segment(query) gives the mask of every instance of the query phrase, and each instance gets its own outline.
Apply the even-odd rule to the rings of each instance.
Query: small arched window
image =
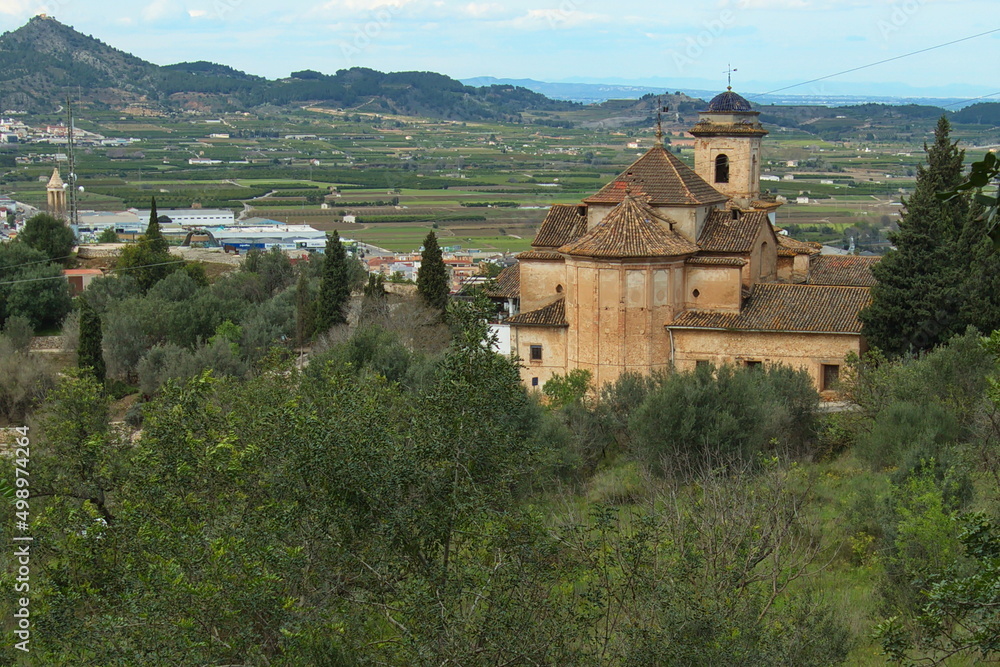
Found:
[[[715,160],[715,183],[729,183],[729,171],[730,165],[728,156],[725,154],[719,154]]]

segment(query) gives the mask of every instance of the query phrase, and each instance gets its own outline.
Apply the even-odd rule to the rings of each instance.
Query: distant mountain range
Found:
[[[619,123],[646,124],[655,123],[656,96],[663,95],[675,112],[696,111],[720,90],[683,86],[681,81],[655,78],[634,82],[597,83],[589,81],[550,83],[527,79],[474,78],[461,81],[434,72],[406,72],[384,73],[361,67],[340,70],[331,75],[309,70],[294,72],[287,78],[270,80],[223,65],[201,61],[159,66],[117,49],[51,18],[38,16],[16,30],[0,35],[0,111],[14,110],[49,113],[59,108],[67,97],[81,99],[88,105],[118,110],[195,111],[213,112],[238,111],[261,107],[317,105],[353,111],[449,119],[519,121],[525,111],[558,112],[576,109],[582,104],[598,105]],[[905,111],[904,115],[941,114],[941,107],[957,110],[969,102],[958,99],[895,98],[883,95],[839,96],[833,83],[813,94],[745,95],[756,104],[845,106],[870,103],[913,104],[934,110]],[[973,104],[975,124],[990,124],[1000,104]],[[568,128],[570,120],[535,120],[539,123]],[[774,122],[804,120],[798,111],[793,118],[774,118]],[[643,103],[630,110],[631,100],[639,100]],[[626,100],[617,106],[607,100]]]
[[[203,62],[183,63],[160,67],[82,34],[52,18],[36,17],[17,30],[0,35],[0,110],[21,110],[31,112],[52,112],[68,97],[82,97],[86,103],[118,109],[137,106],[168,110],[190,109],[208,111],[242,110],[263,105],[321,105],[352,110],[463,120],[495,119],[518,120],[523,109],[558,111],[575,107],[571,102],[553,100],[525,88],[506,84],[474,88],[444,75],[428,72],[399,72],[387,74],[364,68],[353,68],[330,75],[308,70],[293,73],[288,79],[268,80],[221,65]]]
[[[921,104],[952,108],[961,108],[975,102],[968,96],[959,98],[952,89],[916,89],[904,86],[891,86],[887,84],[846,84],[835,82],[823,82],[818,86],[794,88],[775,94],[759,94],[748,91],[775,89],[775,83],[747,82],[738,90],[754,103],[765,105],[804,105],[843,106],[873,103],[890,104]],[[644,79],[629,83],[612,81],[599,83],[579,81],[547,82],[530,79],[509,79],[482,76],[460,80],[470,86],[515,85],[543,94],[552,99],[578,102],[586,104],[600,103],[610,99],[636,99],[647,94],[682,91],[690,97],[710,99],[723,88],[710,88],[711,82],[698,79]],[[885,92],[891,89],[895,92],[889,94]]]

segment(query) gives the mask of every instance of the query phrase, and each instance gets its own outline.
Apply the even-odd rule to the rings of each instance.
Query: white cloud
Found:
[[[174,0],[155,0],[144,7],[141,13],[142,19],[147,22],[159,22],[187,17],[187,13],[182,5]]]
[[[870,8],[875,4],[892,4],[898,1],[914,2],[914,0],[883,0],[879,3],[873,2],[873,0],[723,0],[721,7],[734,6],[738,9],[753,10],[843,10],[857,8]],[[920,4],[928,4],[937,0],[915,0]]]
[[[208,12],[205,10],[193,9],[188,11],[188,15],[192,18],[205,18],[208,16]]]
[[[416,0],[331,0],[319,6],[320,10],[326,12],[345,10],[355,12],[371,11],[384,8],[390,8],[399,9],[414,2]]]
[[[52,14],[58,6],[54,3],[49,3],[39,2],[35,0],[0,0],[0,14],[15,16],[26,16],[41,13],[47,13]]]
[[[460,11],[468,15],[478,18],[497,14],[504,11],[504,7],[496,3],[481,3],[471,2],[460,8]]]
[[[736,5],[739,9],[800,9],[813,8],[815,3],[806,0],[737,0]]]
[[[607,18],[596,14],[588,14],[572,8],[564,9],[531,9],[524,15],[505,22],[508,26],[522,30],[532,30],[570,28],[576,27],[584,24],[607,20]]]

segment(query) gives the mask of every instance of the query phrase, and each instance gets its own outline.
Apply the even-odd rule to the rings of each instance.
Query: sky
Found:
[[[1000,27],[995,0],[669,0],[650,1],[544,0],[467,1],[413,0],[0,0],[0,31],[14,30],[41,11],[113,46],[160,65],[205,59],[273,79],[306,68],[328,73],[358,65],[385,71],[428,70],[460,78],[487,76],[555,81],[650,83],[668,88],[688,86],[724,88],[728,69],[732,66],[734,90],[760,93],[963,38]],[[940,96],[974,96],[1000,91],[1000,32],[790,90],[808,95],[835,94],[853,86],[869,89],[878,84]]]

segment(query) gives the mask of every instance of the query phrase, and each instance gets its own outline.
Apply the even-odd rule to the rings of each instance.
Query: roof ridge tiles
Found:
[[[628,195],[599,224],[578,239],[559,248],[559,252],[575,256],[614,258],[674,257],[698,252],[699,248],[672,229],[674,222],[658,213],[634,196]]]
[[[651,148],[614,179],[595,194],[583,200],[587,204],[620,203],[631,189],[633,195],[645,195],[652,205],[668,205],[693,206],[719,203],[729,200],[728,196],[718,191],[678,158],[659,144]]]

